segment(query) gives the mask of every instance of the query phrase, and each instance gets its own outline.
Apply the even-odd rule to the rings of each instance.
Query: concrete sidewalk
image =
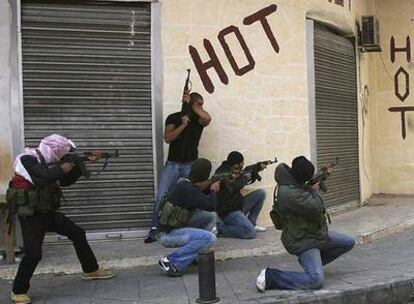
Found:
[[[367,243],[405,230],[414,227],[414,197],[410,196],[374,196],[365,207],[334,216],[331,228],[340,231],[356,236],[359,244]],[[144,244],[142,240],[125,241],[93,243],[92,247],[101,264],[119,269],[143,266],[155,265],[160,257],[170,251],[163,247],[157,242],[150,244]],[[285,251],[280,241],[280,232],[269,226],[267,232],[258,234],[257,239],[251,240],[225,239],[219,239],[214,247],[217,260],[222,260],[246,257],[273,255],[284,253]],[[37,274],[44,273],[63,273],[68,274],[79,273],[81,269],[72,246],[62,245],[45,246],[43,252],[43,258],[36,271]],[[18,265],[0,265],[0,278],[13,278]]]
[[[414,228],[383,240],[359,246],[336,261],[325,267],[325,286],[320,291],[282,291],[274,290],[259,294],[254,284],[258,270],[269,266],[292,270],[301,270],[295,257],[285,254],[274,256],[250,257],[217,262],[216,269],[217,294],[221,299],[221,304],[236,304],[259,303],[263,304],[280,303],[327,303],[352,304],[367,303],[371,304],[408,303],[413,299],[414,293]],[[165,276],[157,266],[149,266],[117,271],[117,277],[109,281],[87,282],[81,281],[79,274],[62,276],[50,274],[34,276],[30,293],[33,298],[33,304],[185,304],[193,304],[198,296],[198,283],[197,268],[193,267],[182,278],[172,278]],[[4,304],[9,303],[9,294],[12,281],[0,280],[0,303]]]

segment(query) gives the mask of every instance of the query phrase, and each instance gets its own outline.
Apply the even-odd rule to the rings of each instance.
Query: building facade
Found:
[[[339,157],[339,165],[328,183],[327,201],[330,208],[339,211],[361,206],[373,193],[413,194],[414,161],[410,157],[414,149],[413,99],[411,95],[411,30],[414,25],[414,4],[407,0],[388,1],[384,0],[306,0],[300,1],[234,0],[83,1],[22,0],[0,0],[0,101],[1,105],[0,164],[0,190],[4,193],[12,173],[11,165],[14,158],[25,145],[35,145],[43,136],[55,132],[71,137],[82,149],[119,150],[121,157],[110,163],[105,171],[67,190],[63,211],[89,231],[92,238],[124,238],[142,235],[150,219],[157,178],[168,148],[163,142],[163,126],[166,115],[178,111],[187,68],[191,69],[192,89],[204,95],[206,109],[214,118],[204,132],[199,149],[200,156],[211,159],[216,168],[232,149],[242,151],[246,163],[276,158],[289,164],[296,155],[305,155],[320,167]],[[361,16],[374,15],[379,22],[381,52],[366,53],[357,46]],[[250,189],[265,188],[268,197],[259,221],[269,225],[268,212],[271,208],[274,184],[272,167],[263,172],[263,182],[253,184]],[[99,172],[100,164],[95,164],[92,169]]]

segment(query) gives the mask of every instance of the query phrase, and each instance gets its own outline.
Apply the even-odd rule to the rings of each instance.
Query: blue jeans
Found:
[[[256,231],[253,225],[245,215],[242,211],[232,211],[228,215],[221,219],[223,221],[217,223],[218,236],[223,237],[237,238],[244,239],[252,239],[256,237]]]
[[[263,189],[260,189],[253,191],[245,196],[244,195],[243,211],[254,227],[255,225],[256,227],[256,222],[260,212],[262,209],[266,197],[266,193]]]
[[[177,182],[179,178],[184,177],[188,177],[190,170],[191,166],[191,162],[182,163],[167,161],[161,173],[158,185],[156,200],[154,204],[152,216],[152,220],[150,225],[150,229],[155,229],[158,224],[158,211],[159,203],[162,197],[167,193],[173,189]]]
[[[267,268],[266,273],[266,289],[320,289],[322,286],[324,281],[323,266],[331,262],[343,254],[351,250],[355,244],[355,240],[353,237],[333,231],[328,231],[329,240],[325,246],[320,249],[314,248],[305,251],[298,256],[298,259],[305,272],[296,272],[284,271],[276,269]]]
[[[188,226],[193,228],[197,228],[209,231],[211,232],[216,225],[216,220],[217,218],[215,212],[211,212],[203,210],[196,210],[188,223]]]
[[[161,244],[165,247],[171,248],[180,247],[166,257],[171,261],[178,271],[182,272],[196,259],[200,250],[207,249],[212,246],[216,238],[214,234],[208,231],[202,229],[186,227],[172,230],[170,233],[161,235]]]
[[[238,238],[243,239],[252,239],[256,237],[256,231],[254,227],[256,225],[256,221],[263,206],[264,201],[266,197],[265,190],[259,189],[247,194],[244,198],[243,211],[233,211],[223,218],[222,217],[222,222],[217,224],[218,235],[222,237]]]

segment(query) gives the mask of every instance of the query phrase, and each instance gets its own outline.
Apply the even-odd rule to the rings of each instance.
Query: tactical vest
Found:
[[[11,214],[16,214],[16,213],[20,216],[31,216],[35,214],[46,214],[52,212],[56,210],[60,207],[60,203],[62,196],[61,190],[47,187],[41,188],[37,187],[33,189],[18,189],[9,187],[6,194],[6,200],[10,215]]]
[[[166,194],[161,200],[160,203],[158,215],[159,223],[163,226],[169,227],[175,229],[179,228],[186,227],[188,223],[194,212],[193,210],[186,209],[177,205],[175,205],[168,201]]]

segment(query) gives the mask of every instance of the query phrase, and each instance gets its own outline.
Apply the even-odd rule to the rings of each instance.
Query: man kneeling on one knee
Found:
[[[256,281],[256,285],[259,291],[263,292],[267,289],[320,289],[324,281],[323,266],[331,262],[354,247],[355,241],[351,236],[328,230],[324,200],[319,183],[314,184],[311,188],[305,187],[305,183],[311,179],[314,174],[315,169],[312,163],[303,156],[294,158],[291,169],[285,164],[280,164],[275,171],[275,179],[278,185],[277,199],[275,211],[279,214],[279,218],[283,229],[281,239],[284,246],[289,253],[298,256],[299,261],[305,272],[294,272],[268,268],[261,271]]]
[[[222,221],[217,224],[218,237],[225,237],[245,239],[252,239],[256,237],[256,232],[262,232],[267,229],[256,225],[256,221],[263,206],[266,195],[265,191],[261,189],[256,190],[244,196],[240,192],[246,185],[252,183],[252,174],[248,172],[243,173],[244,157],[240,152],[234,151],[228,154],[227,161],[223,161],[219,168],[216,170],[215,174],[230,173],[229,179],[224,180],[221,188],[218,194],[218,198],[217,213]],[[261,167],[264,169],[265,165]]]
[[[215,211],[217,203],[217,193],[220,188],[220,182],[216,182],[212,179],[208,179],[210,174],[212,165],[210,161],[206,159],[198,159],[192,163],[190,171],[189,178],[181,178],[174,189],[162,198],[160,202],[158,227],[161,232],[161,244],[165,247],[179,247],[178,249],[159,260],[159,267],[169,276],[181,276],[185,270],[197,257],[199,250],[210,248],[216,239],[215,235],[211,232],[215,226],[216,220]]]

